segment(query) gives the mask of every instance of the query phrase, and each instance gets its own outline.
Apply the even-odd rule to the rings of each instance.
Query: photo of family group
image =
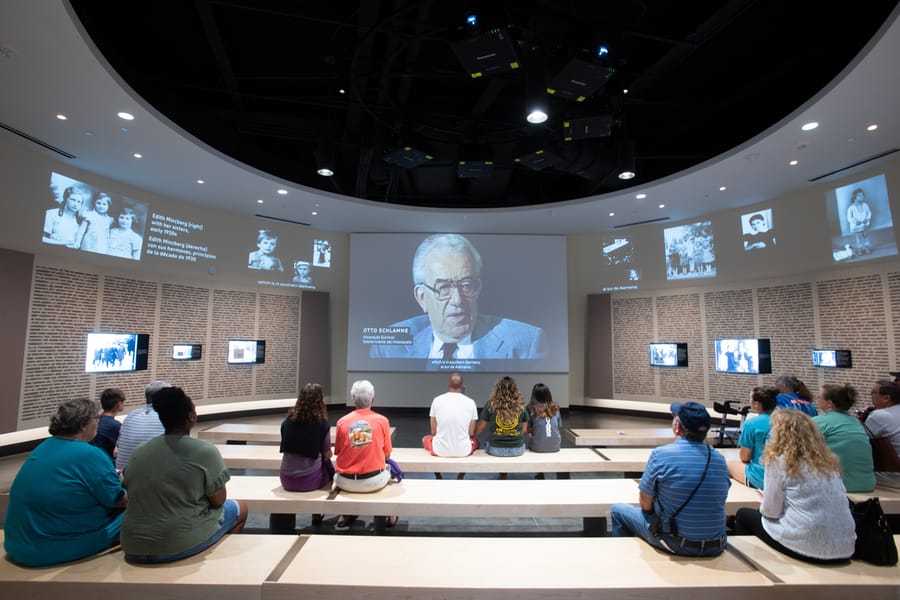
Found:
[[[147,218],[148,205],[123,196],[114,195],[97,189],[84,183],[53,172],[50,179],[51,207],[45,210],[42,239],[43,243],[133,260],[140,260],[143,247],[143,239]]]

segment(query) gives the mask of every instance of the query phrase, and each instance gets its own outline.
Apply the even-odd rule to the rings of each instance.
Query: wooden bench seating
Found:
[[[591,446],[614,447],[622,446],[637,447],[653,447],[670,443],[674,441],[675,437],[671,427],[661,427],[659,428],[614,429],[592,428],[565,428],[565,436],[577,446]]]
[[[374,493],[363,494],[338,491],[329,494],[322,490],[298,493],[283,491],[278,476],[235,476],[228,483],[228,497],[246,501],[251,512],[280,515],[302,513],[355,514],[375,515],[375,533],[385,533],[384,517],[388,515],[431,517],[574,517],[583,519],[585,532],[590,535],[606,535],[606,518],[613,503],[636,503],[638,498],[637,482],[632,479],[508,480],[455,480],[405,479],[399,484],[393,483]],[[738,508],[759,506],[759,494],[748,487],[733,485],[730,490],[726,506],[728,514],[734,514]]]
[[[900,567],[878,567],[858,561],[838,566],[820,566],[799,562],[773,551],[755,537],[729,537],[729,547],[720,556],[705,558],[678,557],[656,550],[638,538],[529,538],[523,548],[523,538],[370,536],[327,535],[301,536],[240,534],[227,536],[209,550],[188,559],[164,565],[138,566],[125,563],[120,547],[83,560],[54,567],[30,569],[0,559],[0,585],[5,597],[35,600],[93,600],[99,597],[125,598],[129,600],[196,600],[201,597],[222,600],[293,600],[297,598],[391,600],[417,600],[421,598],[512,600],[553,598],[579,600],[601,596],[609,600],[662,600],[688,596],[693,600],[791,600],[810,597],[819,600],[840,600],[857,593],[869,600],[897,600]],[[513,575],[497,569],[506,557],[515,557]],[[347,560],[363,561],[363,569],[348,569]]]
[[[793,593],[791,597],[814,597],[818,600],[841,600],[858,595],[869,600],[897,600],[900,596],[900,566],[886,567],[872,565],[861,561],[853,561],[844,565],[819,566],[799,561],[784,555],[771,548],[755,536],[729,536],[729,551],[742,557],[759,570],[765,573],[776,582],[776,588],[790,588]],[[895,541],[900,548],[900,535],[894,535]]]
[[[240,534],[227,536],[208,551],[187,559],[166,565],[139,566],[126,563],[120,547],[83,560],[48,568],[25,568],[12,564],[4,557],[0,562],[0,586],[4,598],[38,600],[117,598],[131,600],[196,600],[208,598],[219,600],[260,600],[263,582],[275,572],[281,562],[298,542],[297,537],[289,536]]]
[[[659,600],[689,596],[694,600],[768,600],[774,585],[766,576],[727,551],[715,558],[688,559],[665,554],[634,538],[531,538],[524,544],[522,538],[485,538],[353,537],[353,555],[364,562],[364,576],[355,576],[340,558],[347,555],[347,536],[311,536],[277,580],[264,583],[262,600],[295,600],[300,597],[381,600],[419,600],[425,598],[497,600],[585,599],[589,598]]]
[[[279,443],[281,439],[280,424],[256,424],[224,423],[197,432],[197,438],[214,443],[242,442],[261,443]],[[331,438],[333,444],[336,428],[331,426]],[[392,439],[396,431],[396,427],[390,427],[390,432]]]
[[[405,473],[444,473],[448,472],[483,473],[556,473],[621,471],[592,448],[564,448],[556,453],[542,453],[526,451],[524,455],[517,457],[494,457],[479,449],[469,457],[451,458],[434,456],[422,448],[394,448],[391,456]],[[281,456],[277,446],[265,445],[216,445],[229,468],[279,470],[281,461]]]

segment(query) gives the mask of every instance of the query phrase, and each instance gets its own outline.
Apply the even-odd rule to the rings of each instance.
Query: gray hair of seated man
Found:
[[[151,404],[154,396],[158,391],[164,388],[172,387],[172,384],[166,381],[162,380],[157,380],[147,385],[145,389],[145,398],[147,404]]]
[[[374,387],[368,380],[357,380],[352,385],[350,394],[355,407],[359,409],[368,407],[372,405],[375,396]]]

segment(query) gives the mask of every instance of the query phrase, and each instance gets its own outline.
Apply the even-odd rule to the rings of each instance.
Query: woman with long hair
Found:
[[[838,457],[842,471],[842,478],[847,492],[854,493],[870,492],[875,488],[876,482],[874,471],[872,450],[868,435],[857,417],[848,413],[858,398],[856,390],[851,385],[825,384],[820,390],[817,406],[820,414],[813,419],[822,432],[827,446]]]
[[[294,406],[289,409],[288,415],[281,424],[281,436],[280,451],[282,455],[280,470],[280,477],[283,488],[289,491],[312,491],[331,483],[334,475],[334,466],[331,460],[332,452],[332,441],[322,387],[316,383],[307,383],[303,387]],[[315,513],[312,518],[313,524],[320,524],[325,516]]]
[[[525,441],[528,430],[528,415],[525,410],[522,396],[514,379],[505,375],[498,379],[493,388],[489,399],[481,411],[476,429],[476,436],[490,426],[486,449],[489,454],[496,456],[519,456],[525,453]]]
[[[764,487],[760,509],[738,509],[734,531],[738,535],[755,534],[768,545],[793,558],[814,563],[829,563],[846,561],[853,555],[855,544],[855,526],[844,487],[838,458],[826,445],[822,434],[812,418],[798,410],[776,410],[770,418],[771,436],[761,460],[765,466]]]
[[[536,452],[558,452],[561,446],[561,433],[562,425],[558,406],[553,400],[549,387],[542,383],[538,383],[533,387],[530,401],[527,408],[529,419],[528,427],[529,437],[529,449]]]

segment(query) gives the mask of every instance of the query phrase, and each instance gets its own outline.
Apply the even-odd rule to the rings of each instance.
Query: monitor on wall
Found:
[[[199,360],[202,355],[202,344],[174,344],[172,350],[172,360]]]
[[[91,332],[87,334],[85,356],[85,373],[101,373],[138,371],[147,370],[149,342],[149,334],[104,332]]]
[[[265,354],[266,342],[263,340],[228,340],[228,355],[227,362],[230,364],[261,364],[265,362]]]
[[[670,367],[688,367],[687,343],[665,342],[649,343],[649,363],[651,366]]]
[[[852,356],[850,350],[828,349],[814,349],[812,352],[812,363],[814,367],[831,368],[852,368]]]
[[[724,338],[715,340],[715,370],[719,372],[753,374],[766,374],[772,372],[770,346],[770,340],[753,338]]]

